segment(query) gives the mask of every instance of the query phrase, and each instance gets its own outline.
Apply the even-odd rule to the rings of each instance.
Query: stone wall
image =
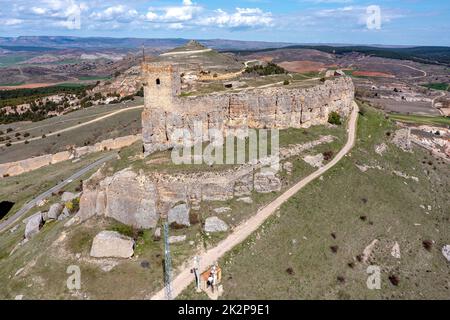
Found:
[[[121,137],[114,139],[109,139],[98,143],[92,146],[87,146],[78,148],[68,151],[31,158],[14,162],[0,164],[0,179],[9,176],[15,176],[41,168],[50,165],[84,156],[93,153],[108,150],[116,150],[130,145],[142,139],[142,135],[133,135],[129,136]]]
[[[92,177],[83,183],[83,193],[80,199],[80,210],[75,218],[81,223],[95,216],[109,217],[130,226],[147,229],[156,227],[160,217],[165,215],[176,205],[184,203],[191,208],[199,208],[201,202],[216,201],[227,201],[237,197],[250,196],[253,192],[264,193],[279,192],[282,187],[282,183],[277,173],[266,167],[265,160],[261,161],[255,164],[244,164],[232,169],[216,172],[207,172],[168,174],[156,172],[146,173],[141,172],[137,173],[128,168],[108,177],[101,168]],[[288,160],[320,145],[330,143],[336,139],[332,136],[324,136],[319,139],[302,144],[288,146],[280,149],[280,161]]]
[[[355,90],[352,80],[348,77],[339,77],[314,87],[289,89],[285,88],[277,88],[255,89],[237,93],[213,94],[195,97],[182,97],[178,96],[181,81],[176,70],[169,66],[162,67],[158,65],[146,64],[143,68],[143,73],[145,93],[145,107],[142,115],[143,129],[143,139],[146,155],[175,147],[171,137],[174,131],[178,129],[189,129],[193,135],[192,129],[196,121],[201,121],[203,125],[203,140],[207,139],[208,129],[218,129],[224,132],[229,129],[244,128],[276,128],[280,129],[295,128],[303,128],[327,123],[329,113],[335,111],[346,117],[351,111]],[[195,140],[202,138],[193,136]]]

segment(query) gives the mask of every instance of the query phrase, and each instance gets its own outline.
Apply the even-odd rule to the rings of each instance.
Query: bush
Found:
[[[12,145],[9,141],[6,145],[6,147],[11,147]]]
[[[331,112],[329,116],[328,122],[331,124],[336,125],[340,125],[342,124],[341,117],[337,112]]]
[[[289,80],[285,80],[283,83],[283,85],[289,85],[290,83],[290,81]]]

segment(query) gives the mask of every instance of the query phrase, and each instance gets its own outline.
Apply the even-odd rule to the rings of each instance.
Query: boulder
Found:
[[[176,206],[169,210],[168,215],[168,221],[170,225],[173,225],[177,227],[189,227],[190,225],[190,220],[189,218],[190,210],[187,204],[184,203]]]
[[[92,257],[99,258],[129,258],[133,256],[134,252],[134,247],[135,243],[133,239],[129,237],[124,236],[117,232],[113,231],[102,231],[94,238],[90,254]]]
[[[442,248],[442,253],[448,262],[450,262],[450,245],[447,245]]]
[[[57,220],[63,210],[63,205],[56,203],[51,206],[48,212],[47,217],[48,220]]]
[[[282,184],[281,186],[281,181],[277,176],[276,178],[275,172],[271,171],[262,171],[262,172],[255,174],[255,191],[259,193],[263,193],[280,192],[281,190]]]
[[[307,163],[313,167],[318,168],[322,167],[323,166],[324,156],[323,154],[318,154],[314,156],[309,155],[304,157],[303,160]]]
[[[182,235],[184,236],[173,236],[169,237],[168,241],[169,241],[170,244],[178,243],[186,241],[187,238],[186,235]]]
[[[42,227],[44,222],[42,212],[38,212],[29,218],[26,224],[25,233],[25,237],[26,239],[30,239],[39,232],[41,227]]]
[[[61,197],[61,201],[65,203],[71,201],[80,197],[80,193],[76,194],[69,192],[64,192]]]
[[[204,228],[205,232],[213,233],[220,232],[224,232],[228,231],[229,227],[228,226],[225,222],[221,220],[217,217],[211,217],[206,219]]]
[[[60,221],[62,221],[70,217],[70,213],[68,209],[65,206],[62,212],[59,216],[57,220]]]

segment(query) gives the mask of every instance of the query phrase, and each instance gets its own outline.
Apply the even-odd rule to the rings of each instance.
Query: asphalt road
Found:
[[[6,230],[26,214],[40,202],[56,193],[63,189],[67,185],[81,177],[93,169],[110,160],[117,156],[117,153],[115,153],[110,155],[106,156],[95,162],[85,167],[77,172],[54,187],[38,196],[26,204],[18,211],[12,216],[6,220],[0,223],[0,233]]]

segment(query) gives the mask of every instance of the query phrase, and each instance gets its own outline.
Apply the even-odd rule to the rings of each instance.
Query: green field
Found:
[[[450,84],[446,83],[431,83],[422,85],[424,87],[435,90],[446,91],[450,91]]]
[[[105,77],[99,76],[86,76],[82,77],[78,77],[78,79],[81,81],[95,81],[110,80],[111,78],[112,77],[108,77],[104,76]]]
[[[389,114],[389,117],[394,120],[402,122],[414,124],[429,125],[446,126],[450,126],[450,117],[438,116],[427,116],[413,115],[393,114]]]

